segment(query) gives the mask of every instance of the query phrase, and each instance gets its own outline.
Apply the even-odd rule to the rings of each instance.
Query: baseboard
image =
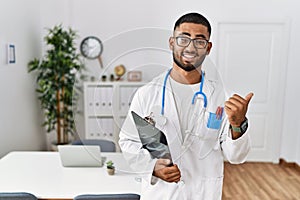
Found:
[[[297,163],[293,162],[288,162],[286,161],[282,158],[280,158],[279,161],[279,165],[285,167],[292,167],[296,169],[296,170],[300,172],[300,167]]]

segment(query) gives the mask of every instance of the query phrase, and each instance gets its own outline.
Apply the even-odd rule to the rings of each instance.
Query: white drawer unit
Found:
[[[142,82],[84,82],[84,107],[85,129],[85,135],[86,139],[104,139],[113,141],[116,145],[118,151],[119,149],[118,144],[120,127],[121,127],[125,119],[132,100],[133,96],[138,88],[146,84]]]

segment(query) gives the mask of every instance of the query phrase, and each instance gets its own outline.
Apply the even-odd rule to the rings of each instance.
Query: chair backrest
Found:
[[[108,140],[92,139],[85,139],[83,140],[76,140],[72,142],[72,145],[99,145],[101,149],[101,152],[114,152],[116,151],[116,147],[114,142]]]
[[[140,199],[140,195],[136,194],[129,193],[127,194],[87,194],[79,195],[74,198],[74,200],[138,200]]]
[[[37,197],[34,195],[30,193],[24,192],[0,192],[0,200],[37,200]]]

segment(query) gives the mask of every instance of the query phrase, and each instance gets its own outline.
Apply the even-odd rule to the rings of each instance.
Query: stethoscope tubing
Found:
[[[195,102],[196,97],[199,95],[203,96],[204,102],[204,108],[208,107],[207,106],[207,97],[204,93],[203,90],[203,86],[204,82],[205,74],[204,72],[201,73],[203,74],[201,80],[200,87],[199,91],[195,93],[192,100],[192,104],[196,103]]]
[[[199,94],[200,95],[203,96],[204,105],[203,106],[205,109],[207,106],[207,97],[203,91],[203,87],[204,83],[205,74],[202,70],[201,77],[202,75],[201,80],[200,87],[198,92],[194,93],[194,95],[192,99],[192,104],[195,104],[195,100]],[[164,79],[162,91],[162,104],[161,113],[162,117],[164,115],[165,101],[165,97],[166,87],[167,81],[170,75],[172,68],[170,68],[166,74]]]
[[[165,76],[163,85],[162,96],[162,105],[161,114],[163,117],[164,113],[165,101],[165,96],[166,86],[167,80],[169,76],[172,69],[173,68],[170,68]]]

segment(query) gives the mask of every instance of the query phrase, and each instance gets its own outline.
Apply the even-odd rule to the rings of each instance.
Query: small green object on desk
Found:
[[[114,175],[115,171],[115,167],[113,162],[110,160],[106,162],[107,170],[108,174],[110,175]]]

